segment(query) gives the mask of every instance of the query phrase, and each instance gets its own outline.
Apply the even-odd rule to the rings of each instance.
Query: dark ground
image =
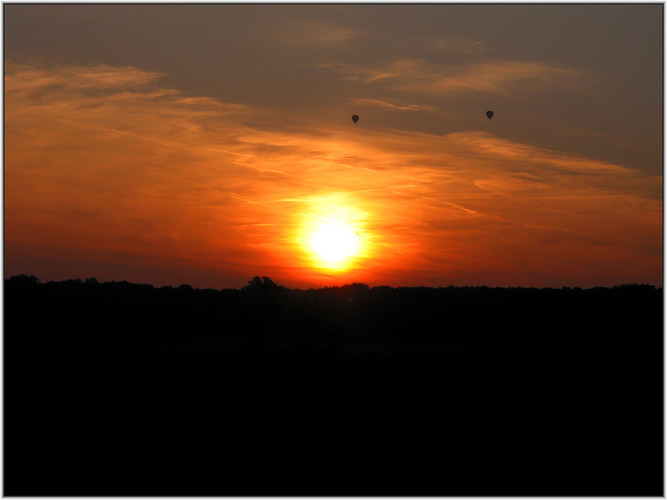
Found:
[[[663,496],[663,354],[662,289],[640,285],[592,289],[390,288],[359,285],[304,291],[284,289],[262,279],[243,290],[198,290],[90,280],[42,283],[22,275],[5,281],[4,388],[4,496],[52,496],[340,495],[601,496]]]

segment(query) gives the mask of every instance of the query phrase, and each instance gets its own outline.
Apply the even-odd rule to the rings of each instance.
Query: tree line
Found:
[[[662,495],[662,442],[662,289],[646,285],[628,285],[609,288],[370,287],[362,283],[308,290],[287,289],[267,277],[253,277],[243,289],[199,289],[86,279],[42,282],[34,276],[18,275],[5,280],[4,381],[4,493],[11,496],[172,496],[320,496],[447,496],[615,496]]]
[[[189,285],[158,287],[124,281],[99,282],[95,278],[42,282],[34,276],[18,275],[5,280],[5,318],[8,336],[18,331],[34,341],[62,341],[68,339],[89,342],[118,339],[138,340],[238,339],[276,345],[294,343],[340,342],[354,340],[381,341],[385,340],[424,341],[454,345],[462,344],[580,346],[590,344],[600,347],[615,345],[655,345],[662,332],[662,289],[649,285],[637,284],[586,289],[579,288],[465,287],[373,287],[360,283],[306,290],[285,288],[267,277],[255,277],[242,289],[196,289]]]

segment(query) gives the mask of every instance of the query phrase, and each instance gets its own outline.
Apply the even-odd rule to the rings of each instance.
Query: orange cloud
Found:
[[[505,140],[479,130],[443,135],[327,125],[204,97],[198,98],[158,86],[160,75],[139,69],[102,66],[43,66],[8,62],[5,80],[5,205],[6,273],[31,272],[30,265],[44,269],[44,279],[63,279],[63,272],[106,279],[142,280],[162,284],[191,275],[195,286],[241,286],[253,275],[266,275],[285,285],[305,287],[354,281],[394,285],[610,285],[626,282],[661,283],[662,235],[661,179],[643,175],[630,168]],[[305,244],[309,226],[334,215],[344,218],[360,239],[360,252],[343,272],[315,269]]]

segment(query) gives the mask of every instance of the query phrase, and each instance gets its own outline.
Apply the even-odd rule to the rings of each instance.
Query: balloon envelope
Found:
[[[356,124],[359,119],[359,116],[355,114],[356,115],[352,115],[352,121]]]
[[[486,115],[489,120],[493,117],[494,113],[494,112],[490,110],[486,112]]]

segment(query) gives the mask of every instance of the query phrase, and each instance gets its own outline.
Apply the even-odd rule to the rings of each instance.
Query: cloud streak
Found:
[[[304,19],[289,19],[281,23],[281,28],[277,38],[279,41],[288,45],[296,45],[308,48],[312,48],[313,44],[317,46],[347,44],[365,37],[363,33],[342,25],[322,22]]]
[[[327,64],[322,66],[340,75],[346,81],[374,84],[380,82],[389,89],[404,92],[424,93],[453,92],[484,92],[494,94],[514,94],[518,92],[582,87],[585,75],[579,70],[549,65],[537,62],[517,61],[484,62],[456,65],[433,64],[419,59],[399,59],[387,65],[372,67],[364,67],[347,64]]]
[[[435,111],[435,108],[429,106],[425,106],[414,104],[407,104],[403,105],[399,104],[395,104],[381,99],[363,98],[355,98],[349,100],[351,104],[358,106],[373,107],[393,111]]]

